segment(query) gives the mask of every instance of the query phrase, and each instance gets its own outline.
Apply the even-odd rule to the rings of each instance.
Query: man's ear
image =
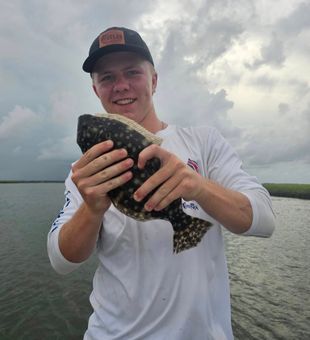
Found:
[[[154,94],[156,90],[157,84],[158,76],[156,72],[155,71],[152,75],[152,94]]]
[[[94,84],[93,82],[92,87],[93,89],[98,98],[99,98],[99,96],[95,85]]]

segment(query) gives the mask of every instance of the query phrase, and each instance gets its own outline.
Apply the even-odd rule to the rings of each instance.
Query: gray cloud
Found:
[[[286,116],[291,124],[283,126],[283,124],[280,120],[278,126],[268,127],[247,134],[243,145],[239,149],[240,153],[246,161],[248,166],[266,166],[272,164],[290,162],[301,162],[310,165],[310,155],[309,151],[310,141],[310,103],[300,112],[292,111],[287,103],[279,103],[279,113]]]
[[[273,88],[277,85],[278,81],[277,79],[266,74],[265,74],[261,76],[258,76],[249,80],[249,84],[252,85],[266,89],[271,89]],[[250,68],[252,68],[251,66]]]
[[[278,111],[281,115],[285,115],[286,114],[290,111],[290,107],[289,104],[285,103],[280,103],[278,106]]]
[[[5,116],[2,117],[2,123],[0,120],[0,139],[19,138],[26,134],[31,127],[35,124],[37,124],[39,120],[39,116],[28,108],[24,108],[19,106],[15,106],[15,108]]]
[[[200,73],[230,49],[235,40],[243,33],[243,22],[238,22],[236,16],[230,16],[234,8],[227,10],[225,1],[210,1],[197,8],[192,18],[176,18],[164,23],[165,29],[158,32],[166,32],[161,38],[162,47],[157,59],[157,69],[159,73],[159,84],[156,98],[159,108],[159,112],[163,112],[168,121],[185,125],[210,124],[215,125],[222,129],[226,134],[233,135],[233,131],[239,130],[229,121],[227,113],[233,106],[233,102],[227,99],[227,92],[223,89],[212,92],[208,89],[206,80]],[[245,20],[238,12],[238,19],[247,21],[249,14],[245,15]]]
[[[296,37],[310,28],[310,2],[302,2],[290,13],[286,17],[278,19],[271,27],[272,33],[270,34],[270,28],[264,27],[262,35],[271,35],[268,39],[270,41],[264,44],[260,49],[260,55],[252,62],[245,62],[245,67],[252,70],[256,70],[265,64],[274,67],[282,67],[285,62],[288,55],[292,53],[298,48],[304,48],[304,46],[298,46],[298,44],[304,44],[304,40],[300,43]]]
[[[282,40],[278,37],[276,33],[273,33],[269,43],[261,48],[261,56],[255,60],[254,61],[253,63],[245,63],[245,66],[250,69],[255,70],[262,66],[263,65],[269,65],[277,67],[279,67],[283,66],[283,64],[286,58],[284,50],[284,44]]]
[[[304,1],[295,9],[293,11],[290,15],[286,17],[279,20],[276,25],[279,30],[287,35],[294,36],[298,35],[301,32],[310,28],[310,5],[309,1]]]
[[[41,146],[37,160],[64,160],[64,161],[72,159],[78,158],[81,153],[76,144],[76,135],[68,136],[56,140],[52,140],[52,139],[44,141]],[[75,148],[71,147],[75,145]]]
[[[288,80],[288,84],[292,87],[298,99],[302,99],[306,97],[310,94],[310,87],[307,81],[301,80],[297,78],[293,78],[295,79],[290,79]],[[306,71],[307,73],[307,70]]]
[[[1,5],[0,20],[0,40],[2,51],[0,58],[0,84],[2,91],[0,102],[0,159],[5,159],[0,168],[0,178],[51,179],[63,179],[71,164],[80,154],[75,142],[76,119],[79,114],[102,111],[100,104],[92,92],[89,76],[80,70],[92,39],[107,26],[122,25],[139,30],[151,48],[159,75],[159,84],[155,97],[158,112],[164,120],[186,126],[202,124],[215,125],[236,146],[248,165],[258,167],[294,161],[303,164],[308,161],[309,134],[309,84],[307,78],[293,73],[288,76],[280,72],[286,69],[286,62],[293,52],[304,57],[301,41],[294,38],[306,33],[309,28],[309,4],[305,2],[292,9],[286,17],[274,21],[270,27],[263,26],[256,7],[258,2],[243,0],[239,1],[213,0],[208,1],[184,0],[166,3],[162,0],[157,2],[136,0],[111,2],[72,0],[43,2],[38,0],[12,0]],[[279,93],[279,85],[290,89],[291,98],[274,98],[274,117],[270,122],[245,129],[246,124],[237,127],[232,118],[244,97],[243,93],[233,97],[231,92],[238,93],[238,87],[243,81],[250,90]],[[228,56],[236,45],[247,47],[252,38],[258,37],[261,44],[260,54],[254,56],[249,49],[248,69],[217,62]],[[211,69],[222,75],[211,89],[207,75]],[[253,117],[265,108],[263,102],[259,108],[253,107]],[[280,73],[265,72],[264,65],[268,65],[269,70]],[[251,73],[252,77],[245,78],[245,72]],[[288,139],[291,143],[285,148]],[[275,118],[279,120],[274,127]],[[220,84],[223,79],[226,85]]]

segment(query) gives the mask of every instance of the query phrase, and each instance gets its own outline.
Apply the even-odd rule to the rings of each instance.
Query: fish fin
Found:
[[[131,119],[121,115],[113,113],[97,113],[96,116],[99,117],[104,117],[110,119],[116,120],[125,124],[136,131],[141,134],[150,142],[154,144],[161,145],[161,144],[163,140],[161,137],[155,135]]]
[[[190,224],[186,228],[179,230],[175,230],[173,238],[173,252],[176,253],[189,249],[198,245],[208,230],[212,225],[210,222],[200,219],[196,218],[192,218]]]

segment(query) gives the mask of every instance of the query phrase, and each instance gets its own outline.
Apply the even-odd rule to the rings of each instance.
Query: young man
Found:
[[[272,234],[274,227],[274,218],[268,193],[257,181],[242,170],[240,161],[231,147],[215,129],[210,127],[184,128],[168,125],[160,120],[156,113],[152,97],[157,87],[157,76],[149,49],[137,32],[122,27],[113,27],[107,29],[96,38],[83,65],[83,69],[92,75],[93,89],[107,112],[121,114],[135,121],[164,140],[161,146],[149,146],[140,153],[138,164],[142,169],[148,159],[158,157],[161,161],[161,168],[134,193],[134,198],[139,201],[155,188],[159,187],[145,205],[146,210],[161,210],[177,198],[182,198],[183,210],[188,214],[210,221],[214,224],[197,246],[177,254],[173,254],[172,247],[173,230],[169,222],[161,220],[139,222],[121,213],[112,205],[106,193],[132,179],[133,160],[127,157],[126,150],[113,149],[112,141],[104,141],[94,146],[75,163],[66,181],[66,205],[54,223],[48,236],[48,251],[51,262],[56,271],[62,274],[68,273],[80,266],[96,248],[99,261],[90,298],[94,311],[89,320],[89,324],[84,339],[232,339],[228,274],[223,244],[221,226],[235,233],[268,237]]]

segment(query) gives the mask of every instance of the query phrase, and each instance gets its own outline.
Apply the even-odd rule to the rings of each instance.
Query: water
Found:
[[[96,258],[90,259],[88,265],[84,265],[77,271],[66,276],[60,276],[51,269],[46,251],[46,237],[51,223],[61,207],[63,200],[63,184],[0,184],[0,339],[31,339],[82,339],[91,310],[88,299],[90,293],[92,276],[96,266]],[[281,198],[272,198],[277,218],[277,229],[271,239],[247,238],[225,233],[226,249],[231,281],[232,305],[232,320],[236,340],[253,339],[310,339],[310,309],[309,298],[310,288],[309,251],[310,201]]]
[[[277,226],[273,236],[269,239],[247,238],[237,237],[231,234],[226,233],[227,254],[231,281],[232,309],[232,317],[235,339],[310,339],[310,272],[309,263],[310,257],[309,238],[310,216],[310,201],[284,198],[273,198],[273,204],[277,219]]]
[[[91,285],[91,280],[95,266],[95,259],[90,260],[90,266],[82,266],[79,271],[67,276],[61,276],[55,273],[50,265],[46,250],[46,235],[64,200],[63,195],[63,184],[0,184],[0,339],[32,339],[80,339],[87,326],[87,319],[91,312],[91,308],[88,301]]]

